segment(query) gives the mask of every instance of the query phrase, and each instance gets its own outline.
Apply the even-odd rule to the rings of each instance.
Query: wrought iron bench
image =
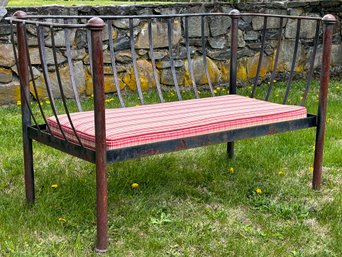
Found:
[[[22,130],[23,138],[26,196],[28,203],[35,202],[32,139],[77,157],[96,164],[97,251],[101,252],[107,250],[107,189],[106,164],[151,155],[226,142],[228,158],[232,158],[234,154],[234,141],[247,138],[313,127],[317,128],[313,178],[312,187],[319,190],[321,178],[330,60],[332,41],[333,25],[336,21],[333,15],[327,15],[322,18],[312,17],[243,13],[233,9],[230,13],[212,13],[190,14],[92,17],[88,16],[33,16],[18,10],[8,21],[16,25],[16,32],[12,31],[12,39],[21,85]],[[259,47],[258,62],[254,76],[251,97],[236,95],[239,50],[238,46],[239,20],[248,16],[261,19],[263,24],[258,37]],[[113,23],[119,19],[129,32],[127,36],[132,80],[135,85],[141,105],[125,108],[105,109],[106,99],[104,83],[110,73],[111,84],[116,88],[115,96],[122,107],[126,106],[125,97],[127,93],[119,87],[122,82],[117,57],[116,43],[113,39],[114,30]],[[224,83],[220,86],[229,89],[229,95],[216,96],[213,82],[209,70],[207,41],[209,34],[205,21],[218,17],[222,18],[220,25],[231,22],[230,28],[226,26],[227,33],[223,36],[231,38],[227,48],[226,63],[229,67],[229,88]],[[301,30],[301,23],[308,21],[315,23],[316,28],[311,55],[308,56],[307,82],[299,106],[288,105],[288,99],[296,67]],[[75,48],[69,40],[71,33],[82,33],[88,55],[88,61],[91,71],[94,100],[94,111],[83,111],[76,83],[77,77],[74,70],[73,55]],[[287,19],[297,23],[291,63],[286,76],[286,87],[284,97],[281,103],[269,102],[278,70],[279,56],[283,50],[281,46],[284,32],[283,25]],[[272,65],[268,73],[269,82],[266,97],[262,100],[255,99],[261,77],[262,63],[265,56],[269,20],[279,22],[273,40],[274,49]],[[320,78],[320,90],[317,115],[308,113],[304,107],[313,75],[317,48],[323,40],[323,45]],[[158,57],[155,51],[160,48],[164,49],[164,59],[168,65],[176,95],[179,101],[168,103],[165,99],[165,88],[171,88],[162,84],[156,64]],[[181,46],[185,51],[182,58],[188,71],[189,81],[187,90],[193,92],[194,99],[182,101],[182,89],[178,73],[176,53]],[[145,104],[143,90],[145,86],[156,89],[156,95],[161,101],[157,104]],[[194,19],[200,19],[200,35],[195,43],[189,35],[189,25]],[[200,98],[197,75],[205,78],[207,90],[214,97]],[[145,81],[140,79],[142,67],[139,63],[139,55],[148,56],[150,70],[144,75]],[[136,33],[145,33],[143,51],[137,55]],[[202,74],[194,74],[194,56],[200,58],[203,68]],[[47,114],[40,91],[44,88],[51,114]],[[35,70],[41,71],[43,80],[38,83],[35,79]],[[201,44],[194,55],[191,51],[192,44]],[[51,80],[51,73],[56,77],[57,85],[54,89]],[[39,106],[35,110],[31,105],[32,95]],[[61,76],[61,69],[68,69],[68,76]],[[38,46],[38,53],[28,47],[33,45]],[[163,31],[167,37],[157,39]],[[32,35],[36,35],[36,41],[32,40]],[[174,32],[176,26],[179,34]]]

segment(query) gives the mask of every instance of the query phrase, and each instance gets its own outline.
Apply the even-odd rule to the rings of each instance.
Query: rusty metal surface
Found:
[[[330,72],[331,52],[332,46],[333,26],[336,22],[336,18],[331,15],[327,15],[323,17],[323,27],[324,31],[323,40],[323,47],[321,68],[320,89],[318,108],[317,122],[316,141],[314,163],[314,169],[313,174],[312,187],[317,190],[320,189],[320,186],[322,178],[322,168],[323,158],[324,142],[325,130],[326,118],[327,102],[328,88]]]

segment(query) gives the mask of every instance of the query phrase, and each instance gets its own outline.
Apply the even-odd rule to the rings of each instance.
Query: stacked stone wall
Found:
[[[340,71],[342,66],[342,32],[341,28],[342,10],[342,1],[313,1],[309,2],[242,3],[238,4],[221,3],[209,4],[144,5],[140,6],[104,6],[100,7],[80,6],[71,7],[57,6],[21,8],[8,8],[8,16],[20,9],[30,14],[109,15],[169,14],[178,13],[221,12],[228,12],[234,8],[238,9],[242,12],[252,12],[256,11],[264,13],[298,15],[314,16],[318,17],[328,13],[334,14],[338,21],[334,31],[332,53],[332,70]],[[209,72],[210,80],[213,84],[220,83],[227,83],[229,79],[230,40],[229,35],[231,22],[229,17],[222,16],[218,17],[208,17],[205,21],[206,47],[207,55],[206,60]],[[105,88],[107,93],[116,91],[114,86],[108,42],[108,38],[112,37],[115,43],[117,67],[120,89],[136,90],[135,77],[132,64],[132,54],[130,50],[129,29],[127,20],[115,20],[113,24],[113,33],[109,36],[105,28],[104,36]],[[261,44],[261,32],[263,24],[263,18],[246,16],[239,19],[238,44],[238,80],[244,82],[255,77]],[[10,41],[10,26],[4,19],[0,25],[0,105],[16,102],[19,98],[19,81],[14,58]],[[81,95],[92,95],[92,88],[89,58],[85,30],[73,30],[68,37],[72,47],[73,66],[76,76],[76,84]],[[147,21],[135,19],[134,24],[135,46],[138,58],[137,64],[141,86],[145,90],[156,86],[149,54],[148,35],[147,31],[148,27]],[[164,86],[170,86],[174,85],[169,59],[167,36],[167,25],[164,20],[153,24],[152,29],[153,33],[156,63],[159,82]],[[172,27],[172,43],[174,52],[177,81],[180,86],[192,86],[184,39],[184,19],[176,19]],[[201,20],[197,17],[189,18],[189,29],[190,49],[196,85],[207,85],[208,80],[204,72],[204,64],[202,56],[201,37]],[[296,72],[304,74],[308,67],[308,57],[312,50],[315,31],[315,21],[303,21],[296,67]],[[282,51],[279,58],[278,72],[288,73],[291,65],[296,29],[296,22],[292,20],[284,20],[284,37],[281,43]],[[267,40],[260,72],[261,77],[267,79],[273,66],[276,46],[276,36],[280,25],[279,20],[270,18],[268,23],[266,36]],[[28,29],[31,61],[34,66],[34,79],[38,88],[38,94],[46,96],[43,76],[39,65],[40,63],[36,32]],[[56,31],[55,38],[57,49],[57,54],[62,80],[70,81],[69,69],[64,46],[64,31]],[[58,98],[57,81],[53,67],[53,58],[51,46],[51,38],[47,31],[45,40],[46,46],[46,57],[50,72],[50,80],[55,93]],[[67,97],[73,97],[71,88],[64,91]],[[322,52],[322,46],[319,44],[317,60],[319,60]],[[319,67],[319,62],[315,61],[315,68]]]

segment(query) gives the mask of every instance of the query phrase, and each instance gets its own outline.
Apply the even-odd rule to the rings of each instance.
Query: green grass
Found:
[[[8,6],[12,7],[25,6],[35,6],[50,5],[54,5],[58,4],[63,5],[109,5],[130,4],[149,4],[154,3],[152,4],[165,3],[163,4],[171,3],[175,3],[172,1],[133,1],[135,0],[129,1],[125,1],[97,0],[99,1],[91,0],[65,0],[61,1],[45,0],[37,0],[33,1],[23,0],[10,0],[8,4]]]
[[[323,182],[320,192],[311,190],[311,171],[315,133],[311,129],[240,141],[236,143],[236,158],[227,162],[223,144],[156,156],[114,164],[108,166],[109,199],[109,227],[110,247],[107,256],[341,256],[342,250],[342,86],[340,81],[333,81],[330,86]],[[95,174],[93,165],[34,142],[34,153],[36,181],[36,205],[29,207],[25,205],[22,169],[23,165],[19,106],[0,107],[0,256],[94,256],[95,224]],[[309,110],[316,111],[317,85],[315,81],[313,91],[309,98]],[[299,102],[299,89],[305,83],[295,83],[290,102]],[[279,100],[278,90],[284,89],[284,84],[278,82],[273,97]],[[130,185],[134,182],[139,183],[139,189],[133,191]],[[147,100],[155,98],[154,94],[146,93]],[[132,93],[130,103],[134,106],[136,98]],[[234,167],[234,173],[229,172],[229,167]],[[255,193],[257,188],[262,190],[261,194]],[[52,188],[51,184],[58,184],[57,188]],[[167,99],[175,97],[168,93]],[[184,96],[191,94],[183,91]],[[118,104],[115,100],[110,105]],[[280,176],[279,171],[285,172]]]

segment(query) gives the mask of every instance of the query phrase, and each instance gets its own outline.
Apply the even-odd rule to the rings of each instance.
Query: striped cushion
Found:
[[[307,113],[305,108],[300,106],[282,105],[254,99],[237,95],[226,95],[221,96],[175,102],[171,102],[125,108],[110,109],[106,110],[106,144],[108,150],[157,142],[218,132],[241,128],[292,120],[306,117]],[[95,140],[94,115],[93,111],[73,113],[71,115],[74,126],[84,146],[95,150]],[[59,115],[58,119],[68,140],[77,143],[73,130],[66,115]],[[48,121],[52,134],[58,137],[63,137],[56,121],[55,117],[50,117]]]

